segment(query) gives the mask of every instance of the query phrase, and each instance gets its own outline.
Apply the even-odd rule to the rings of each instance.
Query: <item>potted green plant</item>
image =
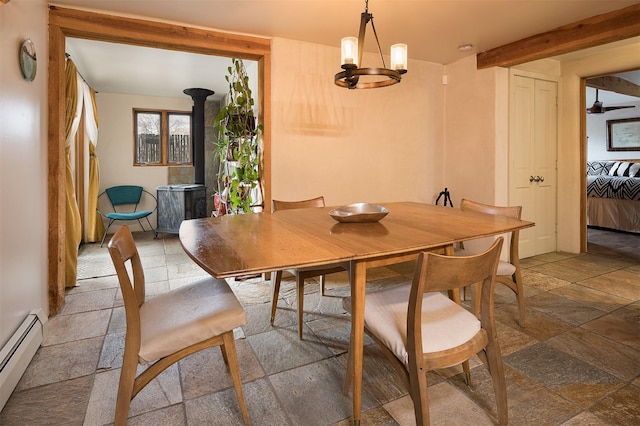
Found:
[[[249,84],[249,78],[242,60],[234,58],[225,78],[229,85],[228,102],[220,111],[214,120],[214,125],[218,130],[218,137],[216,152],[220,160],[220,167],[217,180],[223,185],[222,195],[227,205],[227,213],[249,213],[254,202],[252,195],[253,189],[259,186],[259,162],[258,139],[263,127],[257,123],[254,108],[255,104]]]

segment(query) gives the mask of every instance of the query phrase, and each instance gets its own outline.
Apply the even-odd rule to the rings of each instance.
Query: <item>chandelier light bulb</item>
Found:
[[[390,50],[391,64],[391,70],[407,70],[407,45],[403,43],[392,45]]]
[[[347,64],[352,65],[358,65],[358,39],[355,37],[345,37],[341,39],[341,64],[343,65]]]

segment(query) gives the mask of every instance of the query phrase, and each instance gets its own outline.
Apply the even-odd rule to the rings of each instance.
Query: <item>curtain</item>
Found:
[[[79,125],[81,112],[83,104],[77,77],[77,71],[74,63],[68,58],[65,71],[66,76],[65,117],[65,130],[66,144],[65,148],[66,166],[65,188],[66,196],[66,219],[65,242],[65,287],[72,287],[76,285],[78,252],[82,233],[80,215],[75,195],[71,162],[71,144],[74,139]]]
[[[105,231],[103,222],[97,210],[97,202],[100,178],[98,158],[96,152],[99,126],[95,98],[95,91],[83,82],[84,90],[84,108],[86,133],[89,138],[89,182],[87,202],[88,203],[87,212],[87,241],[92,242],[101,241]],[[88,108],[89,104],[92,107]]]

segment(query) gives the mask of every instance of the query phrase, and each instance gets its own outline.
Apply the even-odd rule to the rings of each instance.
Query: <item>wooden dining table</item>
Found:
[[[287,210],[186,220],[180,225],[179,236],[182,246],[191,259],[216,278],[227,278],[290,269],[348,262],[350,269],[351,300],[352,306],[350,346],[353,356],[352,382],[353,422],[359,424],[361,414],[362,372],[364,333],[364,305],[366,292],[367,268],[387,265],[415,259],[420,252],[437,250],[452,255],[455,243],[471,239],[493,236],[533,226],[534,223],[507,217],[460,210],[456,208],[411,202],[378,203],[389,211],[388,215],[377,222],[361,223],[339,223],[330,216],[331,207]]]

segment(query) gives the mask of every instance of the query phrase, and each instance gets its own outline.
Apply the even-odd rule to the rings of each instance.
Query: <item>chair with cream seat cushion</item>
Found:
[[[477,354],[488,369],[492,377],[500,424],[507,424],[507,404],[504,371],[497,337],[493,306],[495,276],[503,240],[500,236],[486,252],[468,257],[456,256],[447,256],[431,253],[420,254],[412,284],[403,284],[367,294],[365,301],[365,330],[381,347],[387,357],[402,374],[414,404],[416,424],[429,425],[428,395],[426,372],[457,365]],[[480,282],[482,288],[481,305],[479,318],[447,297],[443,292]],[[351,384],[352,360],[350,354],[345,391],[347,393]],[[350,298],[344,298],[344,308],[350,312]]]
[[[239,405],[245,424],[250,425],[248,412],[243,393],[233,334],[234,328],[243,326],[246,322],[245,312],[226,281],[213,278],[206,278],[145,300],[145,279],[140,257],[128,226],[124,224],[113,236],[107,246],[117,274],[124,301],[126,320],[125,346],[116,404],[115,425],[126,425],[131,400],[153,379],[168,367],[187,356],[210,347],[220,346],[224,360],[229,368],[233,381]],[[153,363],[136,378],[138,364],[142,364]]]
[[[298,319],[298,335],[302,340],[303,320],[304,292],[304,283],[307,278],[320,277],[320,283],[321,295],[325,296],[325,275],[341,272],[348,270],[348,265],[344,264],[331,264],[333,265],[319,266],[289,270],[296,278],[297,313]],[[306,208],[316,208],[325,206],[324,197],[320,196],[312,199],[297,201],[292,201],[272,200],[273,212],[284,210]],[[272,301],[270,322],[272,326],[274,323],[282,276],[282,271],[276,271],[272,276]]]
[[[513,291],[517,298],[520,318],[519,323],[522,328],[525,324],[525,305],[523,284],[519,256],[519,231],[511,231],[509,249],[509,256],[507,261],[500,261],[498,268],[496,281],[505,285]],[[495,206],[481,203],[462,198],[460,206],[462,210],[472,211],[521,219],[522,211],[522,206]],[[476,251],[466,248],[456,249],[456,255],[467,255],[472,254]],[[476,291],[474,306],[477,312],[477,305],[479,302]]]

